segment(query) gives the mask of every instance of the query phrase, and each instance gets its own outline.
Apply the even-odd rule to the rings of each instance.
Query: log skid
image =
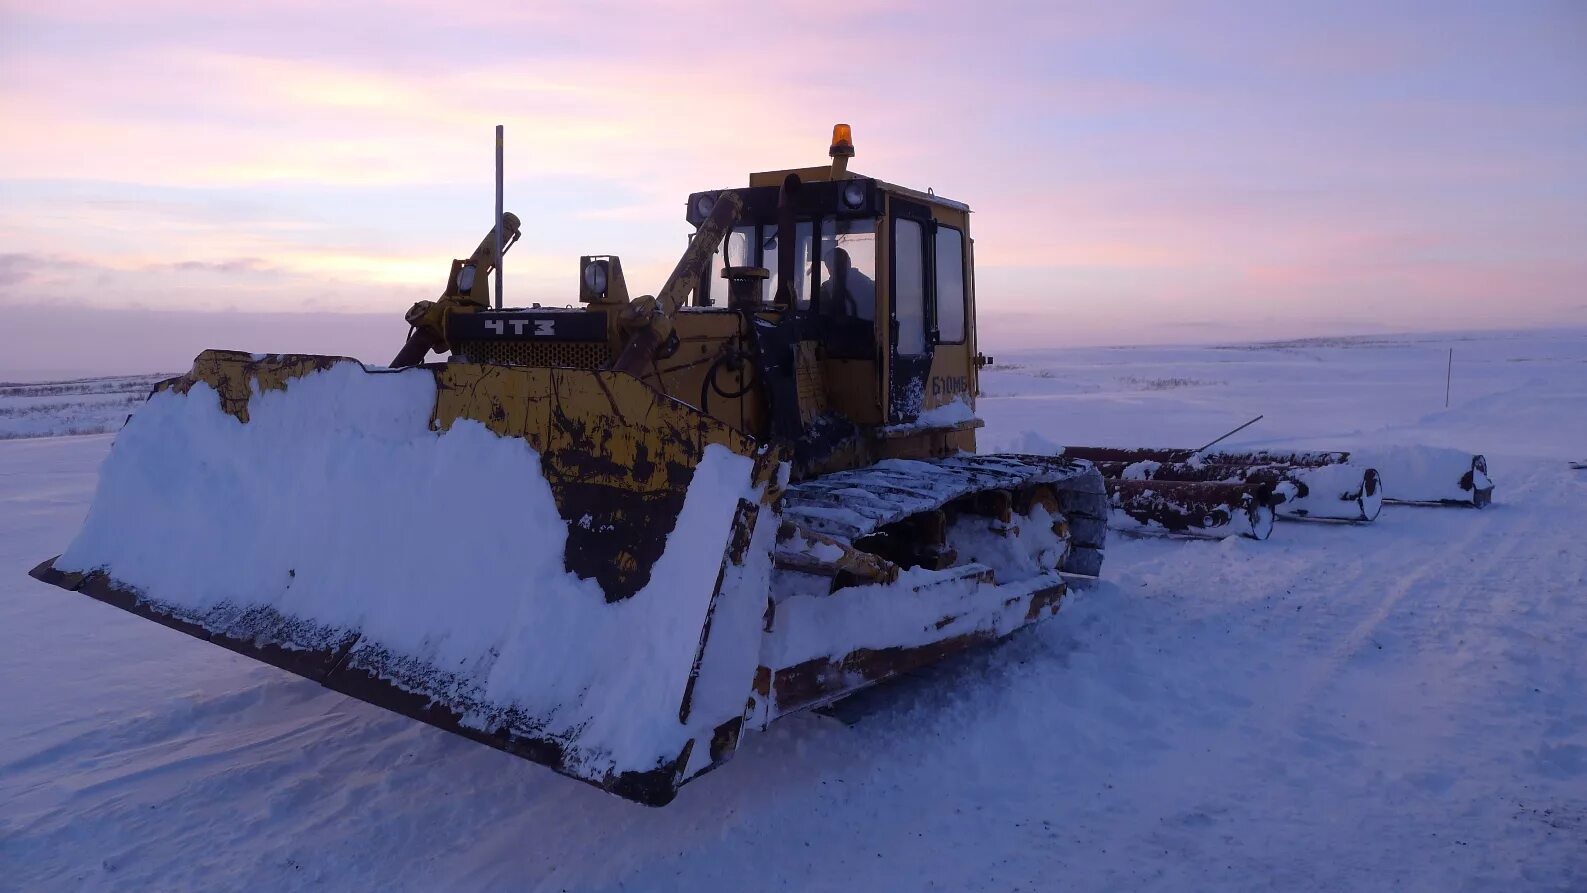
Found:
[[[1107,480],[1178,482],[1239,482],[1268,485],[1272,490],[1273,505],[1280,516],[1293,519],[1362,522],[1375,521],[1384,503],[1431,506],[1485,507],[1491,503],[1494,485],[1484,455],[1425,447],[1378,448],[1355,451],[1199,451],[1183,448],[1137,448],[1066,446],[1063,456],[1092,462]]]
[[[1063,455],[1070,458],[1083,459],[1097,463],[1153,461],[1163,463],[1192,463],[1203,464],[1318,467],[1350,462],[1349,452],[1290,451],[1256,451],[1240,452],[1216,451],[1199,453],[1191,448],[1128,448],[1081,446],[1071,446],[1064,449]]]
[[[1272,488],[1265,485],[1242,482],[1201,482],[1109,479],[1107,484],[1114,509],[1115,523],[1127,530],[1220,538],[1235,534],[1262,541],[1270,537],[1275,517]]]
[[[1201,482],[1240,482],[1271,488],[1271,504],[1281,517],[1304,520],[1325,520],[1369,523],[1379,515],[1383,498],[1380,476],[1375,469],[1349,465],[1335,465],[1311,467],[1274,465],[1192,463],[1165,463],[1146,460],[1128,464],[1117,461],[1097,462],[1097,467],[1107,479]]]

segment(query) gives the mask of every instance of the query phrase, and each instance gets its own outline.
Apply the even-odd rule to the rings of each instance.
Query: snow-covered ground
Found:
[[[1006,890],[1587,890],[1587,476],[1564,461],[1587,458],[1587,331],[1489,335],[1345,339],[1263,346],[1059,350],[1003,354],[983,378],[983,449],[1054,442],[1195,447],[1259,413],[1266,417],[1225,444],[1342,449],[1428,444],[1486,453],[1498,489],[1486,511],[1389,506],[1372,526],[1284,523],[1268,542],[1115,539],[1100,586],[1072,598],[1053,620],[866,697],[868,712],[852,727],[815,714],[785,720],[660,811],[630,804],[531,764],[366,705],[24,575],[66,545],[82,520],[110,435],[3,441],[0,454],[0,889],[319,888],[601,890],[797,889]],[[1455,348],[1451,407],[1443,409],[1448,348]]]
[[[68,380],[38,381],[26,373],[10,375],[0,371],[0,440],[21,438],[104,433],[119,430],[129,414],[147,399],[155,383],[169,375],[146,375],[75,378]]]

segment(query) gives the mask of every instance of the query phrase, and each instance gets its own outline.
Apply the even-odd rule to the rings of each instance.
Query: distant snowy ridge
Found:
[[[61,381],[26,382],[0,381],[0,440],[21,438],[100,434],[119,430],[130,413],[147,399],[155,384],[172,375],[158,374],[80,378]]]

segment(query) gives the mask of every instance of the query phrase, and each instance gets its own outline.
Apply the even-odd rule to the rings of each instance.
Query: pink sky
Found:
[[[989,346],[1243,339],[1363,332],[1587,323],[1587,10],[1578,3],[1143,4],[845,3],[838,6],[629,2],[551,5],[334,2],[0,2],[0,305],[80,315],[92,309],[400,314],[412,300],[435,296],[451,256],[468,251],[490,224],[492,126],[507,125],[508,203],[528,224],[507,268],[509,302],[571,302],[579,253],[620,253],[636,289],[655,289],[684,243],[683,199],[690,190],[741,184],[749,170],[822,163],[832,122],[854,124],[859,171],[960,199],[974,207],[981,312]]]

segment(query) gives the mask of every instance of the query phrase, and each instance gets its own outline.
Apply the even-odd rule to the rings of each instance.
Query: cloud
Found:
[[[230,274],[241,273],[269,273],[276,272],[278,268],[258,258],[234,258],[220,261],[200,261],[192,260],[153,266],[148,269],[157,270],[169,270],[179,272],[196,272]]]
[[[43,259],[35,255],[22,253],[0,253],[0,294],[12,287],[24,285],[33,278],[37,269],[43,265]]]
[[[89,261],[57,254],[25,252],[0,253],[0,299],[31,292],[36,292],[65,277],[88,276],[101,272],[103,268]]]

